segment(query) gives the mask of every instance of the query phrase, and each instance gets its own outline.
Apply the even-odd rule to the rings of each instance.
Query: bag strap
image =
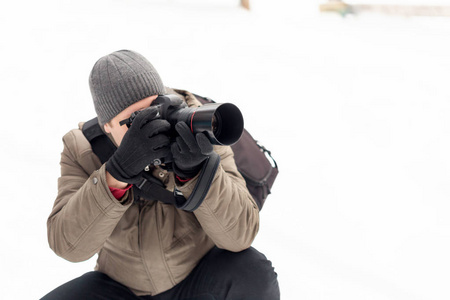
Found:
[[[114,144],[103,131],[100,126],[98,122],[98,118],[96,117],[86,122],[83,126],[82,131],[83,133],[90,143],[94,153],[98,156],[103,165],[113,154],[117,148]]]
[[[257,145],[263,153],[267,154],[270,158],[271,164],[274,169],[278,169],[278,166],[275,160],[272,156],[271,151],[266,148],[266,147],[259,143],[259,141],[255,140],[255,141]]]

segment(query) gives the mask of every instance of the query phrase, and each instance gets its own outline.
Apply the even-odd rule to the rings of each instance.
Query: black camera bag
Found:
[[[261,210],[278,174],[278,167],[275,161],[271,156],[271,152],[261,145],[244,129],[243,133],[239,141],[231,146],[233,150],[236,164],[239,171],[245,179],[247,187],[257,204],[260,210]],[[114,152],[117,149],[110,139],[106,136],[98,123],[97,118],[94,118],[85,123],[82,130],[84,135],[90,143],[94,152],[99,158],[102,163],[105,163]],[[172,194],[160,186],[149,180],[146,184],[152,184],[151,190],[155,192],[155,199],[161,199],[163,202],[175,204],[177,199],[171,199]],[[197,99],[203,104],[215,102],[211,99],[194,94]]]
[[[244,178],[248,189],[256,202],[261,211],[267,197],[271,193],[271,189],[277,176],[279,171],[276,162],[271,155],[271,152],[255,140],[245,128],[239,141],[230,147],[233,149],[235,162],[239,171]],[[210,103],[215,103],[212,99],[194,94],[197,99],[203,104]]]

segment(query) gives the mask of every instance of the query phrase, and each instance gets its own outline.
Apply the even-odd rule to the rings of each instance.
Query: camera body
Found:
[[[169,134],[171,138],[175,138],[177,134],[174,128],[178,122],[185,122],[189,127],[194,135],[198,133],[205,133],[213,145],[233,145],[239,140],[243,132],[244,126],[243,116],[239,109],[234,104],[228,103],[209,103],[199,107],[189,108],[183,100],[175,95],[164,95],[158,97],[152,102],[151,107],[157,107],[161,118],[167,120],[171,125],[171,130]],[[141,111],[136,111],[131,114],[130,118],[121,121],[119,125],[125,125],[130,126],[135,118]],[[171,161],[171,158],[164,158],[151,163],[157,165]]]
[[[241,112],[234,104],[228,103],[209,103],[199,107],[189,108],[177,95],[165,95],[163,96],[158,96],[152,103],[151,107],[157,107],[161,118],[167,120],[171,125],[173,134],[175,135],[174,125],[179,122],[185,122],[194,134],[201,132],[206,134],[213,145],[232,145],[238,141],[243,133],[244,125],[243,117]],[[142,111],[136,111],[127,119],[120,122],[120,126],[126,124],[129,128],[135,117]]]

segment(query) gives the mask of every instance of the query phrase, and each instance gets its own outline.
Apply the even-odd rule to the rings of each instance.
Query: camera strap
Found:
[[[180,191],[175,188],[173,192],[166,190],[162,182],[155,178],[149,172],[143,172],[143,177],[140,183],[132,187],[137,197],[151,198],[147,200],[156,200],[168,204],[174,205],[178,208],[187,211],[193,211],[198,208],[203,201],[209,189],[220,162],[220,156],[214,152],[204,164],[201,171],[196,184],[190,197],[187,200]],[[90,143],[93,151],[99,158],[102,164],[108,161],[111,156],[113,155],[117,148],[109,138],[103,131],[100,126],[96,117],[83,124],[82,132]]]
[[[177,201],[176,207],[188,211],[193,211],[199,207],[203,201],[210,187],[215,174],[220,163],[220,157],[217,153],[213,152],[204,164],[200,173],[196,184],[194,188],[190,197],[186,200],[183,195],[178,189],[174,188],[174,195]],[[185,200],[183,203],[183,199]]]

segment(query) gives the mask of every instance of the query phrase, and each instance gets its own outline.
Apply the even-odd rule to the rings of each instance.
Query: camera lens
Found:
[[[191,126],[194,133],[201,132],[206,132],[213,144],[220,145],[231,145],[238,141],[243,131],[243,118],[241,113],[237,107],[230,103],[214,103],[212,104],[206,104],[196,109],[195,114],[190,115],[192,116]]]
[[[221,134],[222,128],[221,124],[222,124],[221,116],[219,112],[216,111],[213,116],[211,122],[212,131],[215,137],[216,136],[220,136]]]

